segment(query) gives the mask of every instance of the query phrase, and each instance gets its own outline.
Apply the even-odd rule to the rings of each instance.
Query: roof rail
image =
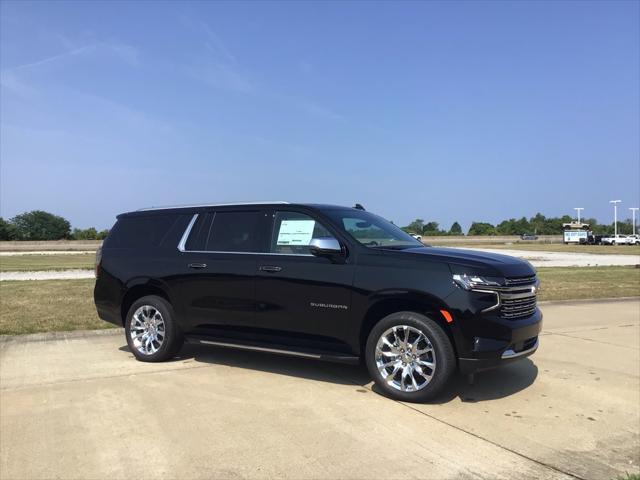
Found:
[[[192,208],[199,207],[213,207],[232,206],[255,205],[282,204],[289,204],[289,202],[283,201],[259,201],[257,202],[244,202],[222,203],[213,203],[193,204],[183,205],[161,206],[156,206],[141,208],[135,211],[148,211],[170,209]]]

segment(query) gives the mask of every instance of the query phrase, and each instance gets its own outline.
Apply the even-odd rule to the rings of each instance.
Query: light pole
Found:
[[[617,204],[622,202],[620,201],[622,200],[611,200],[610,203],[612,203],[614,206],[614,237],[617,237]]]
[[[574,211],[575,209],[577,212],[577,222],[580,223],[580,221],[581,217],[580,212],[585,209],[582,207],[574,207]]]
[[[632,208],[628,208],[632,211],[632,221],[633,235],[635,235],[636,231],[635,224],[635,220],[636,212],[640,209],[637,207],[630,207]]]

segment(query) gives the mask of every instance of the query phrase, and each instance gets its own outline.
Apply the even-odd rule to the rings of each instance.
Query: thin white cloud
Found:
[[[275,92],[261,85],[252,79],[239,64],[237,58],[211,26],[200,20],[196,20],[184,14],[180,19],[184,27],[202,37],[202,44],[207,53],[206,55],[201,55],[195,64],[184,68],[190,77],[214,88],[265,98],[284,104],[302,111],[312,117],[332,121],[346,121],[343,116],[324,106],[309,100]],[[301,61],[300,68],[305,74],[310,74],[312,68],[310,63]]]
[[[216,63],[210,62],[195,66],[187,67],[187,73],[193,78],[203,83],[215,88],[246,94],[253,94],[257,93],[257,89],[253,82],[251,81],[237,69],[221,63]]]
[[[68,58],[76,57],[95,52],[106,52],[114,55],[120,60],[134,67],[139,65],[138,50],[134,47],[125,44],[112,42],[98,42],[94,43],[72,48],[64,52],[35,61],[7,68],[2,72],[17,72],[17,71],[37,68],[44,65],[55,63]],[[67,39],[64,43],[71,45]]]
[[[132,46],[120,43],[109,42],[107,43],[101,43],[100,45],[108,49],[114,54],[121,60],[129,65],[133,67],[138,67],[140,63],[139,57],[139,53],[138,49]]]
[[[203,21],[193,19],[189,16],[183,15],[180,20],[186,28],[205,37],[204,43],[204,47],[218,59],[236,65],[238,62],[236,57],[231,51],[213,29],[213,28]]]
[[[307,101],[300,101],[298,103],[300,107],[310,115],[318,118],[336,121],[345,121],[345,117],[323,106],[313,102]]]
[[[42,59],[36,61],[15,66],[7,68],[4,72],[9,71],[13,72],[21,70],[29,69],[56,62],[66,58],[75,56],[80,55],[96,48],[96,44],[92,44],[90,45],[86,45],[82,47],[77,48],[58,54]]]
[[[1,87],[11,91],[20,96],[30,98],[37,94],[37,90],[22,81],[13,73],[9,71],[0,72],[0,85]]]

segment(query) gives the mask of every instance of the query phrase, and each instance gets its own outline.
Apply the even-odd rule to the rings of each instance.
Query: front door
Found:
[[[295,338],[297,343],[308,341],[309,345],[320,347],[325,342],[331,344],[346,338],[350,319],[351,295],[354,273],[354,265],[349,257],[338,261],[312,256],[309,251],[309,242],[314,238],[335,236],[320,221],[304,213],[282,210],[271,213],[270,243],[267,254],[257,256],[256,307],[255,326],[280,332],[284,338]]]

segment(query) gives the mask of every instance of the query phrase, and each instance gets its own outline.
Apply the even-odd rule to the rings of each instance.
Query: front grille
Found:
[[[501,299],[500,316],[507,319],[516,319],[528,317],[534,313],[536,309],[537,299],[535,294],[533,294],[528,296],[516,298],[506,298],[502,295]]]
[[[504,283],[508,286],[517,286],[529,284],[532,284],[536,282],[536,276],[526,276],[528,277],[506,278]]]

